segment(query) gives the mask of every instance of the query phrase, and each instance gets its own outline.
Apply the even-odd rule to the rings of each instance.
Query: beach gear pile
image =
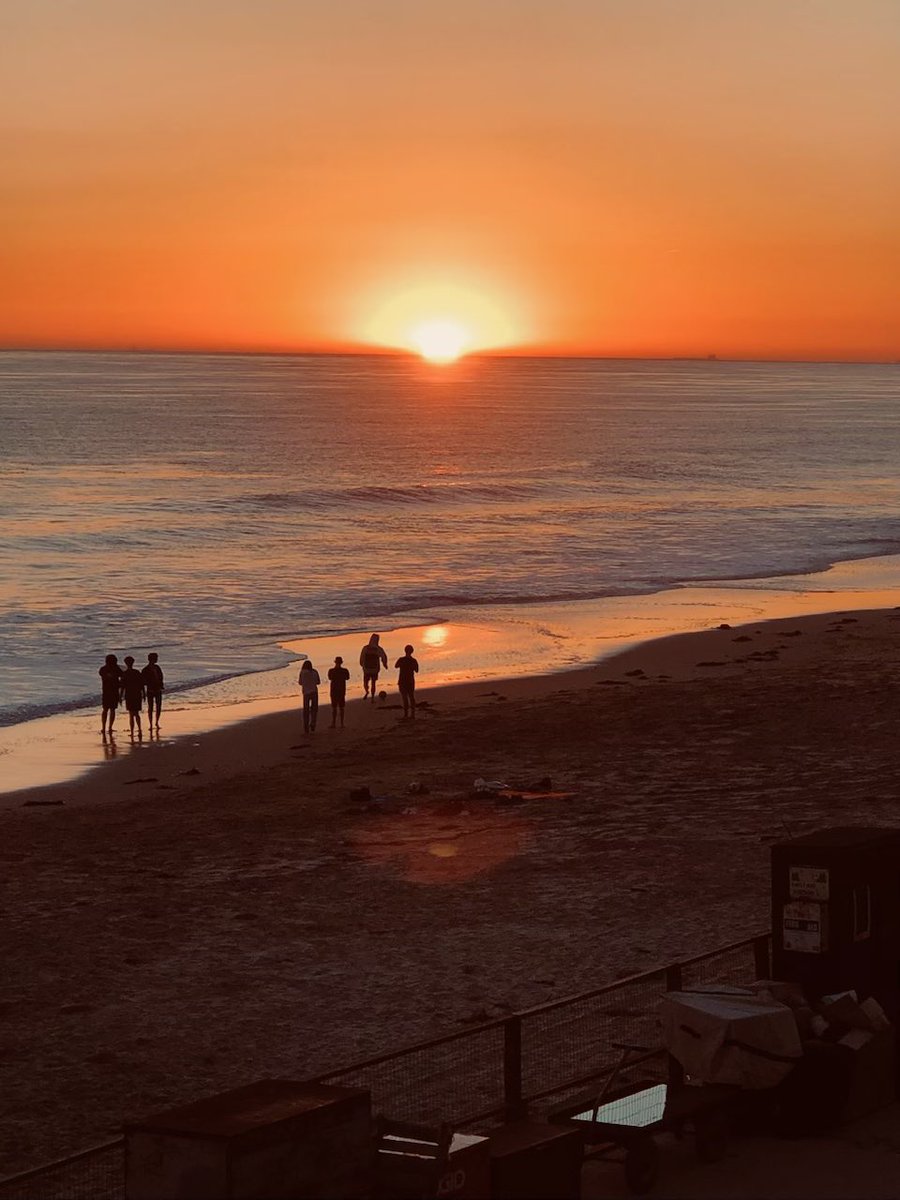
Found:
[[[684,1070],[688,1081],[699,1084],[723,1084],[749,1090],[778,1089],[784,1132],[794,1135],[816,1132],[891,1103],[896,1098],[895,1031],[883,1008],[873,996],[860,1001],[853,990],[823,996],[811,1004],[796,983],[762,980],[743,988],[719,984],[667,993],[661,1002],[660,1017],[665,1047]]]

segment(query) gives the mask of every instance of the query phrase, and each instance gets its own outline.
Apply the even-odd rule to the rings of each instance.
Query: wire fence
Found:
[[[373,1111],[395,1119],[428,1123],[452,1122],[459,1124],[485,1114],[503,1110],[505,1091],[504,1063],[505,1059],[504,1021],[472,1028],[448,1037],[417,1045],[322,1076],[318,1081],[341,1086],[365,1087],[371,1091]]]
[[[715,984],[741,985],[770,974],[770,935],[757,935],[692,959],[622,980],[588,992],[364,1061],[318,1077],[317,1082],[370,1089],[373,1111],[400,1120],[451,1124],[457,1128],[483,1128],[565,1100],[617,1070],[623,1045],[655,1049],[660,1043],[657,1014],[660,999],[666,991]],[[125,1200],[124,1139],[119,1139],[0,1181],[0,1200]],[[665,1061],[658,1055],[640,1062],[634,1069],[642,1079],[665,1078]]]
[[[125,1138],[119,1139],[93,1147],[71,1156],[0,1181],[0,1195],[5,1200],[125,1200]]]

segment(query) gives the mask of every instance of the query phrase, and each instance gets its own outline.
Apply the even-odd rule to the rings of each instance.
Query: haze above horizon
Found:
[[[473,351],[607,357],[689,357],[896,360],[900,355],[900,88],[900,7],[891,0],[763,0],[752,8],[719,0],[461,0],[451,9],[404,0],[321,2],[161,0],[154,6],[112,0],[34,1],[3,14],[2,145],[7,180],[0,206],[8,233],[0,252],[0,347],[281,352],[415,350],[439,363]]]

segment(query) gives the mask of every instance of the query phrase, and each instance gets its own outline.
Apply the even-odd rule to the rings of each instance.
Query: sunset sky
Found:
[[[407,0],[7,0],[0,8],[2,207],[0,346],[113,346],[299,350],[410,346],[421,322],[458,321],[470,348],[559,354],[900,358],[900,4],[893,0]]]

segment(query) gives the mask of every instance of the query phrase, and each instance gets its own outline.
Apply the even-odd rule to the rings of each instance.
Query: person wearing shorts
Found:
[[[368,642],[362,649],[359,662],[363,672],[364,696],[368,697],[371,688],[371,699],[374,703],[376,697],[376,689],[378,677],[381,666],[388,667],[388,661],[386,653],[380,645],[380,634],[372,634]]]
[[[404,719],[415,718],[416,703],[415,692],[415,677],[419,669],[418,661],[413,657],[414,646],[408,644],[404,649],[404,656],[396,660],[395,667],[398,671],[398,687],[403,705],[404,713]]]
[[[106,735],[108,722],[108,733],[112,734],[114,721],[121,694],[122,669],[118,665],[117,655],[108,654],[103,665],[98,672],[102,682],[102,701],[101,734]]]
[[[340,727],[344,728],[344,721],[346,694],[346,685],[350,675],[349,670],[343,667],[343,660],[341,656],[337,656],[334,661],[334,666],[328,670],[328,678],[330,686],[331,728],[335,728],[337,718],[340,718]]]
[[[130,733],[133,735],[136,726],[139,738],[142,736],[141,714],[144,695],[144,681],[141,673],[134,668],[134,657],[126,656],[124,660],[126,670],[122,673],[121,684],[121,689],[129,719]]]
[[[141,672],[148,706],[148,727],[153,728],[154,708],[156,713],[155,728],[159,730],[159,720],[161,709],[162,695],[164,688],[164,679],[162,670],[158,664],[158,654],[152,651],[148,656],[148,660]]]

